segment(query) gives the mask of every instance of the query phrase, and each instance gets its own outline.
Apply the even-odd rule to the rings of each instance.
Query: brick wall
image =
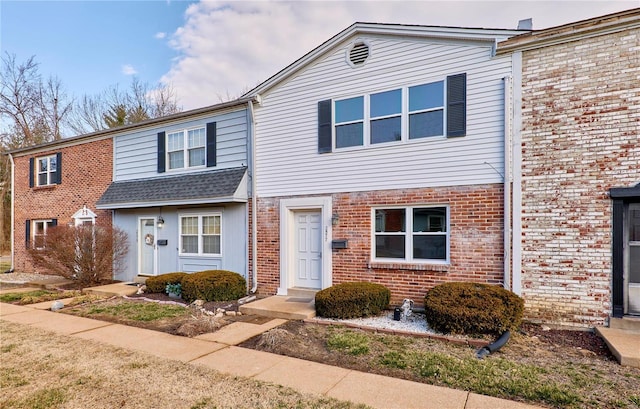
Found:
[[[111,225],[111,211],[96,210],[95,204],[112,180],[113,158],[112,139],[105,139],[73,146],[15,158],[15,212],[14,237],[15,271],[30,272],[35,271],[31,263],[25,247],[26,232],[25,221],[56,218],[59,225],[73,222],[71,216],[85,205],[97,215],[96,224]],[[62,180],[60,185],[29,188],[29,158],[51,155],[62,152]]]
[[[451,281],[472,281],[498,284],[503,282],[503,185],[480,185],[443,188],[391,190],[332,194],[333,212],[339,214],[339,222],[333,229],[333,239],[348,239],[348,249],[333,250],[332,276],[334,284],[351,281],[364,281],[382,283],[392,291],[392,303],[398,303],[404,298],[410,298],[421,305],[428,289],[440,283]],[[448,205],[450,210],[450,265],[419,265],[371,263],[371,237],[372,207],[412,205]],[[259,291],[264,294],[274,294],[279,284],[280,231],[279,208],[280,198],[258,198],[258,243]]]
[[[529,318],[570,325],[589,326],[605,324],[611,310],[612,206],[607,194],[609,188],[631,186],[640,182],[640,36],[637,29],[544,48],[523,53],[523,129],[522,133],[523,249],[523,292]]]

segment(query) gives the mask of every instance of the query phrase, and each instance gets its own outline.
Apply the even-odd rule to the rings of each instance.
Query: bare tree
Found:
[[[103,226],[83,225],[75,227],[64,225],[58,225],[47,230],[47,234],[42,243],[37,243],[29,252],[34,264],[47,271],[76,281],[84,285],[93,285],[109,279],[116,273],[123,271],[129,247],[127,233],[119,228]]]

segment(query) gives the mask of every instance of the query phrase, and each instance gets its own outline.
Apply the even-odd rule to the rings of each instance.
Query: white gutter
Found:
[[[11,186],[10,184],[11,192],[11,225],[10,230],[11,260],[11,264],[10,271],[14,271],[15,267],[15,244],[14,240],[15,236],[15,181],[15,165],[13,157],[11,153],[8,154],[10,160],[11,166]]]
[[[511,163],[511,159],[512,151],[511,147],[512,131],[512,103],[513,79],[510,75],[503,78],[504,86],[504,193],[504,255],[504,288],[511,290],[511,184],[512,180]]]
[[[249,132],[251,155],[251,162],[249,167],[249,171],[251,176],[251,225],[252,247],[252,252],[251,256],[252,262],[252,276],[253,284],[250,293],[253,294],[257,291],[258,284],[257,271],[258,271],[257,264],[257,202],[256,179],[256,159],[255,149],[256,145],[255,140],[255,125],[253,105],[253,101],[248,101],[249,121]],[[257,94],[256,99],[259,103],[260,99]]]
[[[512,196],[512,291],[518,295],[522,294],[522,283],[521,279],[522,267],[522,156],[521,136],[522,124],[522,52],[516,52],[512,54],[513,73],[514,77],[513,86],[513,122],[512,149],[513,153],[512,164],[513,189]]]

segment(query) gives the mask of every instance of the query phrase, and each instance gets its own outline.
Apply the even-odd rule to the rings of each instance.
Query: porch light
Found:
[[[158,219],[157,223],[157,227],[160,228],[162,228],[164,225],[164,220],[161,215]]]
[[[337,213],[333,213],[331,221],[333,226],[336,226],[339,222],[339,214]]]

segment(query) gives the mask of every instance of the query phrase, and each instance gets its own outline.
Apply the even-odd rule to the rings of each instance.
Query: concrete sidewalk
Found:
[[[238,347],[236,345],[249,338],[281,324],[287,321],[278,318],[259,324],[237,322],[222,328],[217,332],[189,338],[133,327],[42,310],[43,306],[22,306],[0,303],[0,320],[29,325],[68,336],[91,340],[127,349],[139,351],[160,357],[208,367],[230,375],[246,377],[290,387],[305,393],[311,393],[385,409],[397,408],[434,409],[438,408],[475,409],[524,409],[537,407],[516,402],[484,396],[472,393],[335,367],[314,362]]]

